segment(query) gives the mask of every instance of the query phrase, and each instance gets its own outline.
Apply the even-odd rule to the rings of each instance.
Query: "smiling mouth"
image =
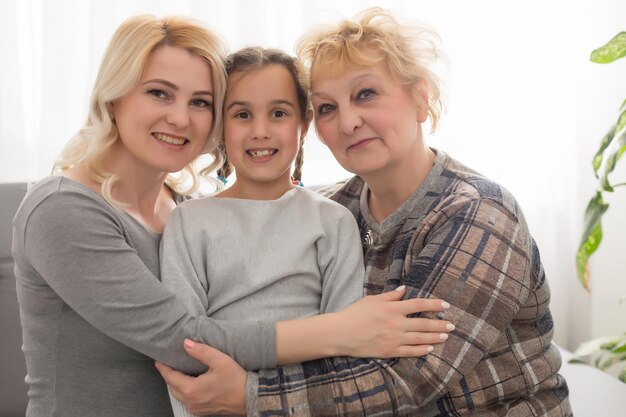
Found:
[[[181,146],[188,142],[188,139],[179,137],[175,137],[160,133],[153,133],[152,136],[159,141],[167,143],[171,145]]]
[[[246,153],[253,158],[264,158],[275,154],[279,151],[276,149],[262,149],[258,150],[246,150]]]

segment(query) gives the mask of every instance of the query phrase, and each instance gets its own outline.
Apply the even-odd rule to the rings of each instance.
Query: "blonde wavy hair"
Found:
[[[363,10],[351,20],[344,20],[336,24],[319,27],[302,36],[296,44],[296,52],[298,57],[305,65],[313,82],[316,77],[336,75],[347,67],[368,68],[381,65],[402,84],[408,87],[416,99],[426,96],[428,104],[428,114],[431,125],[431,132],[435,131],[444,108],[439,79],[432,68],[443,56],[440,49],[440,38],[435,32],[424,25],[415,23],[401,24],[389,11],[376,7]]]
[[[226,50],[221,39],[200,24],[190,19],[179,17],[157,18],[151,15],[141,15],[129,19],[122,23],[113,35],[102,60],[91,96],[88,118],[85,124],[64,148],[59,158],[54,164],[53,173],[57,173],[71,168],[84,162],[91,179],[101,184],[101,193],[110,203],[116,203],[111,195],[112,187],[120,180],[119,176],[105,170],[104,163],[113,146],[119,138],[119,133],[109,114],[107,106],[126,95],[138,83],[152,51],[161,46],[170,46],[182,48],[204,59],[211,68],[214,98],[213,121],[205,146],[201,153],[212,155],[213,159],[209,165],[199,169],[191,162],[177,175],[168,175],[165,183],[180,195],[187,195],[195,191],[199,185],[199,174],[219,187],[222,183],[209,177],[209,173],[222,164],[222,157],[216,148],[223,131],[222,113],[226,84],[224,64]]]

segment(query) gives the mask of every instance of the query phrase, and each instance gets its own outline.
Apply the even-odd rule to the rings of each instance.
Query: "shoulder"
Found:
[[[521,210],[515,198],[506,188],[440,151],[437,152],[441,154],[437,159],[440,164],[439,170],[434,182],[434,188],[440,195],[441,199],[438,205],[441,209],[449,212],[470,205],[489,210],[496,210],[518,219],[523,217]]]
[[[364,185],[364,181],[359,176],[354,176],[332,185],[324,187],[318,190],[318,194],[325,196],[334,201],[351,200],[355,199],[358,201]]]
[[[189,198],[184,200],[179,203],[175,210],[184,213],[195,213],[198,211],[204,210],[213,206],[217,203],[220,199],[213,196],[205,196],[207,197],[195,198]]]
[[[13,221],[14,229],[14,241],[16,245],[26,247],[27,241],[31,248],[37,247],[41,248],[51,245],[73,245],[77,242],[98,241],[105,238],[122,236],[125,232],[125,227],[119,212],[96,192],[73,181],[63,177],[49,177],[36,184],[30,189],[15,216]]]
[[[320,213],[324,217],[330,216],[335,217],[352,216],[351,212],[344,206],[317,192],[303,188],[299,188],[296,193],[296,197],[299,201],[300,205],[304,205],[314,209]]]
[[[116,210],[96,192],[81,184],[61,176],[51,176],[40,181],[31,187],[16,214],[15,223],[26,222],[31,215],[36,214],[49,217],[51,221],[64,221],[64,219],[72,221],[77,216],[85,217],[95,213],[106,214],[116,217]]]
[[[215,219],[219,212],[218,211],[222,205],[221,199],[210,196],[206,197],[188,199],[180,203],[173,211],[168,219],[164,233],[168,231],[171,233],[173,229],[185,229],[186,233],[201,227],[206,222],[211,219]]]

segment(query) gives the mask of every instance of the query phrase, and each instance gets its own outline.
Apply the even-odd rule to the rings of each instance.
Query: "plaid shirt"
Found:
[[[557,349],[552,343],[553,323],[549,309],[549,290],[536,245],[529,232],[519,206],[508,191],[455,161],[443,152],[437,151],[436,163],[422,185],[395,213],[378,225],[367,208],[367,188],[362,179],[355,177],[329,191],[329,196],[347,207],[355,214],[364,242],[367,276],[365,285],[368,294],[377,294],[406,284],[408,297],[441,298],[452,305],[443,316],[457,326],[445,343],[436,345],[433,352],[421,358],[386,359],[364,359],[345,357],[322,359],[260,372],[256,416],[461,416],[571,416],[566,381],[557,373],[562,360]],[[435,317],[433,312],[422,317]]]

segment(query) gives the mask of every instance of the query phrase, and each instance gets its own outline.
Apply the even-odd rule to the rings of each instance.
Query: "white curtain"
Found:
[[[617,299],[626,292],[623,286],[617,292],[607,277],[594,277],[594,297],[586,296],[576,283],[574,261],[586,199],[594,190],[588,161],[626,94],[623,66],[601,68],[588,63],[588,51],[604,43],[623,28],[626,4],[619,0],[537,0],[515,1],[489,0],[354,1],[234,0],[141,1],[109,0],[0,0],[0,182],[35,180],[49,174],[52,162],[70,136],[76,132],[86,117],[88,97],[104,47],[117,26],[131,15],[147,13],[158,15],[179,14],[197,18],[222,35],[233,50],[246,45],[257,44],[293,52],[293,44],[301,33],[312,25],[351,16],[363,8],[376,5],[391,9],[399,18],[426,21],[440,33],[449,64],[445,80],[448,108],[438,132],[428,142],[509,188],[519,200],[540,249],[552,290],[557,343],[571,349],[586,337],[622,332],[626,327],[626,314]],[[329,183],[347,176],[312,133],[305,146],[304,183],[310,185]]]

